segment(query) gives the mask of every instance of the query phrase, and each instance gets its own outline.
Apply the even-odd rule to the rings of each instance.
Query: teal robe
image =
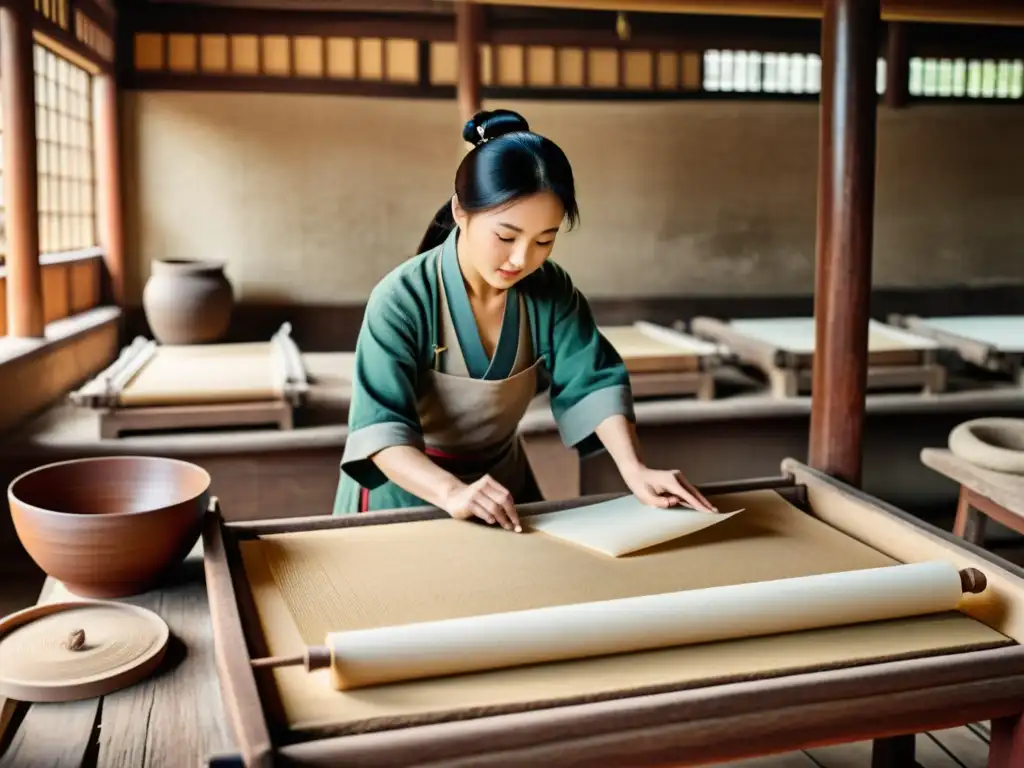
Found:
[[[428,379],[424,374],[435,367],[435,346],[438,335],[439,305],[438,259],[450,312],[470,375],[476,378],[503,378],[511,366],[518,340],[518,293],[524,297],[534,356],[540,359],[539,393],[547,391],[561,440],[583,458],[604,449],[594,430],[610,416],[620,415],[635,421],[629,377],[621,357],[599,331],[585,297],[575,288],[567,272],[550,259],[513,288],[493,360],[487,360],[456,259],[457,228],[444,244],[409,259],[386,275],[370,293],[355,352],[353,390],[349,413],[349,432],[340,466],[341,476],[334,513],[345,514],[358,512],[360,486],[371,490],[371,509],[388,509],[426,505],[424,501],[393,484],[376,466],[370,457],[388,447],[403,445],[425,448],[416,402]]]

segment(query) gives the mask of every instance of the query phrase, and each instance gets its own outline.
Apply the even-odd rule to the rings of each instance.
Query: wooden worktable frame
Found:
[[[722,344],[735,354],[739,361],[760,369],[768,379],[770,389],[774,397],[794,397],[811,390],[814,354],[788,350],[738,331],[729,323],[715,318],[699,316],[691,320],[690,331],[694,336]],[[867,390],[875,390],[920,388],[923,393],[932,394],[944,391],[946,387],[946,370],[937,361],[937,349],[904,349],[868,351]]]
[[[443,518],[446,514],[430,507],[347,516],[225,523],[216,508],[207,516],[202,537],[216,658],[227,716],[246,767],[272,766],[281,758],[290,765],[317,766],[513,766],[533,764],[624,766],[689,765],[952,727],[992,719],[991,768],[1007,768],[1020,713],[1024,710],[1024,645],[790,675],[452,722],[300,742],[276,730],[283,720],[273,679],[258,680],[249,660],[267,654],[253,601],[240,564],[237,542],[266,534],[329,529]],[[902,562],[944,558],[962,567],[981,567],[1002,604],[999,629],[1019,642],[1024,635],[1024,571],[794,460],[785,460],[782,477],[703,486],[703,492],[717,494],[773,488],[808,513]],[[578,500],[527,505],[519,514],[526,516],[578,504]]]
[[[949,332],[931,325],[927,319],[914,315],[893,314],[889,318],[889,323],[933,340],[944,347],[955,351],[963,360],[984,370],[1006,375],[1024,387],[1024,353],[1008,351],[976,339]]]

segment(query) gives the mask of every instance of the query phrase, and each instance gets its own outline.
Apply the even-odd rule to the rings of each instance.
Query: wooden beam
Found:
[[[823,18],[823,0],[477,0],[482,4],[613,11],[703,14],[762,17]],[[1015,26],[1024,25],[1024,4],[1010,0],[886,0],[882,4],[881,18],[887,21],[1007,25]],[[458,3],[463,0],[447,0]]]
[[[41,267],[39,262],[37,154],[33,33],[33,0],[11,0],[0,7],[0,89],[4,115],[3,138],[3,177],[6,202],[5,221],[8,249],[6,258],[7,320],[8,336],[40,338],[44,336],[44,320]]]
[[[447,0],[188,0],[187,8],[195,6],[207,6],[231,8],[241,11],[258,9],[267,10],[314,11],[335,13],[340,12],[423,13],[450,15],[452,11],[451,2]],[[150,7],[183,5],[182,0],[151,0],[147,3]]]
[[[900,108],[905,106],[909,99],[909,66],[910,60],[909,29],[907,24],[903,22],[893,22],[888,25],[887,37],[885,102],[887,107],[894,108]]]
[[[464,0],[456,5],[456,46],[458,66],[457,73],[457,88],[460,119],[463,124],[469,121],[481,108],[481,66],[479,49],[483,22],[482,8],[477,3]]]
[[[98,233],[110,282],[112,297],[117,305],[123,307],[125,300],[125,272],[124,229],[118,107],[118,92],[115,75],[108,72],[93,77],[94,136],[98,213]]]
[[[453,41],[454,33],[451,16],[419,16],[376,14],[342,14],[330,12],[258,9],[235,10],[221,7],[187,6],[172,4],[163,5],[158,3],[132,10],[132,32],[204,34],[309,35],[355,37],[409,38],[434,41]]]
[[[113,65],[83,43],[75,38],[68,32],[52,22],[42,17],[37,15],[34,22],[33,40],[75,65],[94,75],[101,72],[111,70]]]
[[[816,333],[809,454],[810,465],[855,486],[861,484],[862,440],[867,372],[867,344],[871,279],[876,148],[876,55],[879,26],[879,0],[828,0],[822,28],[823,61],[820,104],[820,141],[818,229],[815,304]]]

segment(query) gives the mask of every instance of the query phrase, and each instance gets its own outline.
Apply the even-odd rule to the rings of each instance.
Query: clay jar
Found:
[[[179,345],[217,342],[226,335],[230,322],[234,301],[233,289],[224,272],[224,265],[212,262],[181,259],[153,260],[150,276],[143,291],[143,305],[148,325],[158,343]]]

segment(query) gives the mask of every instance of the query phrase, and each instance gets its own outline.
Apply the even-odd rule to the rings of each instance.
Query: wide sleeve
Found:
[[[351,399],[349,410],[349,430],[341,462],[341,470],[362,486],[373,490],[387,480],[371,459],[377,453],[392,446],[407,445],[423,449],[424,443],[416,406],[419,374],[418,351],[421,346],[421,326],[413,320],[418,314],[411,296],[392,283],[382,283],[370,294],[356,346]]]
[[[573,285],[567,273],[552,264],[547,292],[551,302],[551,359],[549,363],[551,409],[565,446],[576,448],[582,457],[603,450],[603,446],[595,433],[596,428],[609,417],[620,414],[635,422],[632,393],[628,374],[621,358],[609,341],[600,333],[586,298]]]

